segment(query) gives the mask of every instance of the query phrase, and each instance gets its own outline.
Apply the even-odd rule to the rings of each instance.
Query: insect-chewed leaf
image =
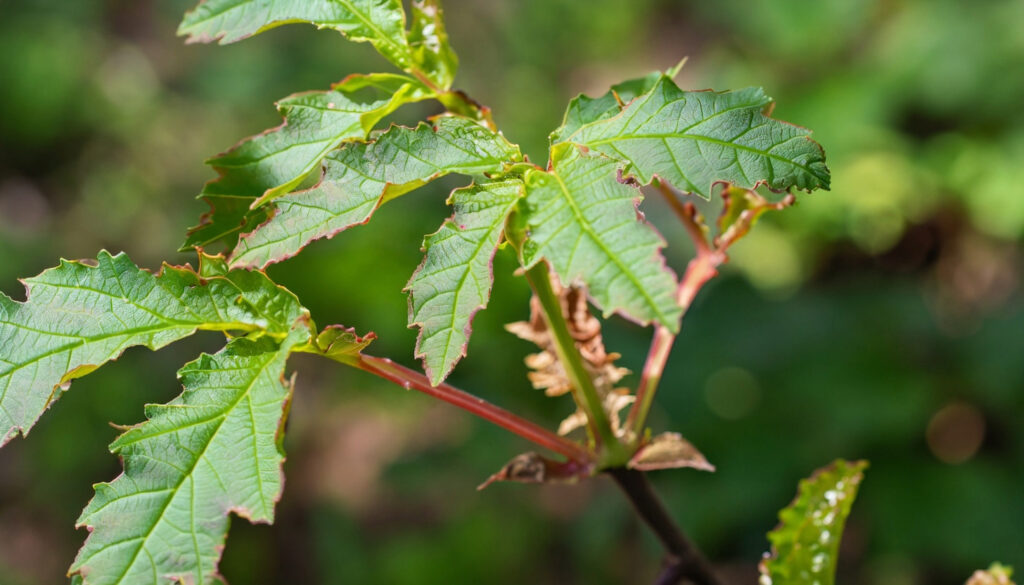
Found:
[[[867,461],[850,462],[838,460],[828,466],[819,470],[809,478],[801,481],[797,498],[779,513],[780,524],[767,535],[772,545],[772,554],[760,562],[760,585],[833,585],[839,546],[845,523],[867,466]]]
[[[273,336],[283,337],[306,312],[292,294],[272,283],[263,273],[226,273],[202,278],[191,269],[166,266],[155,276],[137,267],[124,253],[114,256],[102,251],[95,266],[63,260],[58,267],[26,280],[27,300],[20,303],[0,294],[0,445],[28,430],[74,378],[81,377],[135,345],[156,349],[194,333],[197,329],[247,331],[265,330]]]
[[[436,178],[450,173],[477,174],[501,171],[507,162],[521,159],[520,151],[500,135],[466,118],[451,116],[436,118],[436,128],[422,122],[416,129],[394,126],[371,142],[346,144],[326,157],[324,175],[319,184],[308,190],[291,193],[274,201],[276,209],[270,219],[252,232],[241,237],[231,257],[232,266],[261,267],[293,256],[315,239],[330,237],[350,227],[367,222],[380,204],[410,191]]]
[[[809,138],[810,131],[769,117],[764,113],[773,101],[759,88],[750,88],[733,92],[683,91],[667,76],[662,75],[651,89],[627,105],[620,113],[582,125],[570,135],[562,134],[564,140],[593,149],[629,164],[627,172],[636,176],[645,184],[658,176],[680,189],[708,198],[713,183],[723,180],[744,188],[753,188],[763,183],[776,190],[829,188],[829,174],[821,147]]]
[[[282,125],[245,140],[230,150],[207,161],[219,174],[218,178],[206,184],[201,195],[213,208],[191,232],[184,246],[202,246],[222,239],[232,246],[241,230],[248,231],[266,219],[265,211],[250,209],[291,190],[319,169],[320,162],[327,153],[346,140],[361,139],[383,118],[404,104],[429,98],[434,94],[415,78],[397,74],[351,75],[328,91],[299,93],[279,101],[277,107],[284,120]]]
[[[437,232],[424,239],[425,258],[405,288],[409,293],[409,325],[421,327],[416,348],[417,357],[423,358],[424,367],[432,384],[439,384],[465,354],[470,334],[472,318],[477,311],[486,307],[493,281],[492,263],[495,252],[502,237],[505,219],[523,193],[523,183],[517,179],[503,182],[485,183],[455,190],[449,201],[454,207],[454,214]]]
[[[148,405],[146,411],[148,420],[122,434],[110,448],[124,460],[124,473],[111,482],[96,485],[96,494],[79,518],[78,524],[92,530],[70,571],[83,576],[87,585],[148,584],[179,582],[201,584],[220,582],[217,569],[232,512],[255,522],[272,522],[282,486],[280,435],[287,403],[292,393],[291,383],[283,379],[285,363],[292,346],[309,339],[309,331],[298,328],[281,342],[265,337],[254,341],[243,337],[232,341],[216,355],[203,355],[178,371],[185,392],[166,405]]]
[[[582,281],[606,316],[616,311],[641,323],[657,321],[674,331],[678,330],[681,310],[675,300],[676,278],[666,266],[660,250],[665,244],[655,230],[643,220],[636,206],[642,197],[639,190],[618,180],[616,174],[622,163],[609,157],[584,155],[572,144],[560,144],[553,149],[553,168],[552,172],[532,171],[526,177],[527,194],[519,207],[528,235],[521,248],[522,264],[528,268],[546,259],[566,286]]]

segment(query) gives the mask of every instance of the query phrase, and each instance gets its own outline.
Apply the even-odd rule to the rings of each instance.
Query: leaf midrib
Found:
[[[157,525],[161,523],[167,510],[185,481],[194,474],[196,468],[216,439],[217,435],[226,421],[230,412],[238,406],[244,398],[248,396],[265,369],[276,360],[277,356],[281,349],[267,354],[271,356],[265,363],[260,366],[245,389],[236,400],[223,410],[222,418],[202,451],[196,456],[195,460],[187,473],[183,473],[181,478],[175,486],[169,490],[173,492],[166,500],[157,517],[145,534],[138,548],[126,565],[124,570],[117,579],[114,585],[120,585],[128,572],[133,566],[141,551],[145,550],[147,541],[152,535]],[[94,557],[98,552],[82,562],[83,564]]]
[[[665,133],[655,133],[622,135],[589,142],[585,145],[591,147],[605,145],[613,146],[615,142],[631,140],[647,140],[688,139],[697,142],[707,142],[734,149],[749,152],[787,164],[805,171],[820,181],[815,172],[810,169],[808,165],[803,165],[794,161],[767,151],[735,143],[706,136],[690,134],[679,134],[667,132]],[[805,136],[795,136],[771,146],[774,148],[786,142]]]
[[[654,300],[647,292],[646,288],[638,281],[636,277],[604,243],[602,239],[595,233],[589,221],[583,215],[567,186],[555,168],[555,172],[550,173],[556,180],[579,224],[591,239],[618,267],[644,299],[657,316],[659,321],[663,323],[669,322]],[[610,307],[607,309],[615,309]]]

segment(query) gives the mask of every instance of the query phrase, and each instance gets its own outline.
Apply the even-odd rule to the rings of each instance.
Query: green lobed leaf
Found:
[[[424,123],[415,128],[394,126],[368,143],[355,142],[347,144],[325,157],[325,172],[319,184],[308,190],[296,192],[277,199],[270,219],[253,231],[241,237],[230,259],[231,266],[260,267],[292,257],[313,240],[330,237],[350,227],[367,222],[378,206],[387,201],[415,189],[436,178],[450,173],[475,174],[501,171],[507,163],[521,158],[518,148],[483,126],[465,118],[453,116],[442,116],[434,120],[435,126]]]
[[[439,0],[413,0],[411,25],[408,34],[408,39],[413,55],[413,60],[429,73],[432,80],[443,89],[448,89],[451,85],[458,68],[458,59],[450,45]]]
[[[770,118],[765,113],[773,102],[759,87],[730,92],[682,91],[668,76],[662,75],[651,90],[631,102],[617,114],[584,124],[562,139],[594,150],[628,163],[627,172],[646,184],[658,176],[681,190],[695,193],[707,199],[713,182],[726,181],[744,188],[754,188],[763,183],[774,190],[829,188],[829,174],[821,147],[809,138],[810,130]]]
[[[800,482],[799,493],[794,501],[779,513],[780,524],[767,535],[772,545],[772,555],[764,559],[760,566],[761,575],[759,583],[763,585],[833,585],[839,546],[845,523],[867,466],[867,461],[850,462],[838,460]]]
[[[281,342],[265,337],[257,339],[237,338],[216,354],[201,356],[178,371],[185,391],[169,404],[146,406],[147,421],[126,431],[110,447],[124,462],[124,473],[110,483],[96,484],[96,494],[79,517],[78,525],[90,528],[90,534],[70,570],[83,578],[87,585],[151,584],[176,582],[202,584],[221,582],[217,570],[232,512],[255,522],[272,522],[283,484],[281,434],[293,386],[283,378],[286,359],[294,346],[309,339],[309,330],[300,326]]]
[[[413,16],[410,31],[405,30],[406,19],[401,0],[307,0],[287,2],[276,2],[272,0],[203,0],[196,8],[186,14],[178,30],[179,36],[186,36],[189,43],[218,41],[222,44],[232,43],[288,23],[309,23],[320,29],[331,29],[340,32],[353,41],[371,43],[378,52],[400,69],[424,78],[442,91],[449,88],[457,68],[457,59],[449,45],[438,0],[417,0],[412,4]]]
[[[303,22],[311,24],[321,29],[333,29],[358,42],[370,42],[384,56],[401,69],[411,67],[410,48],[405,37],[405,15],[400,0],[309,0],[280,2],[272,0],[203,0],[196,8],[186,14],[178,29],[179,36],[186,36],[189,43],[218,41],[223,44],[236,42],[284,24]]]
[[[571,144],[562,144],[553,148],[553,169],[548,172],[533,170],[526,177],[527,192],[519,207],[527,235],[521,247],[521,262],[528,268],[546,259],[565,285],[580,282],[586,284],[593,299],[603,309],[605,317],[617,311],[641,323],[656,321],[674,331],[678,330],[681,310],[675,300],[676,278],[666,266],[659,250],[666,244],[653,228],[643,220],[637,206],[642,197],[638,189],[616,179],[621,162],[601,155],[587,155]]]
[[[272,283],[263,273],[222,272],[201,276],[190,269],[165,265],[157,276],[140,269],[123,253],[114,256],[101,251],[94,267],[82,262],[64,261],[57,267],[26,280],[27,300],[20,303],[0,294],[0,446],[20,433],[25,435],[45,410],[66,390],[71,381],[118,357],[128,347],[142,345],[154,350],[194,333],[198,329],[244,332],[265,330],[273,337],[284,337],[296,320],[307,314],[292,294]],[[204,264],[215,260],[210,257],[203,257]]]
[[[327,91],[307,92],[293,95],[278,102],[276,107],[285,120],[280,126],[246,139],[228,151],[207,161],[219,174],[218,178],[207,183],[200,195],[211,205],[212,211],[203,217],[200,224],[190,230],[185,247],[200,246],[223,240],[232,246],[239,233],[250,230],[266,219],[265,210],[249,210],[291,190],[316,171],[325,155],[346,140],[363,139],[380,120],[404,104],[429,98],[434,94],[415,78],[397,74],[350,75]]]
[[[425,258],[405,288],[409,293],[409,327],[420,326],[415,356],[423,359],[424,368],[433,385],[443,381],[466,352],[473,317],[476,312],[486,307],[493,282],[492,261],[503,234],[505,220],[523,193],[523,182],[516,180],[478,184],[453,191],[448,202],[455,207],[453,217],[445,221],[437,232],[426,237],[424,241]]]
[[[571,100],[564,117],[562,126],[552,132],[549,138],[552,144],[564,141],[566,137],[570,136],[583,126],[612,116],[620,112],[624,104],[650,91],[664,75],[673,79],[685,63],[684,58],[680,63],[665,73],[656,71],[642,77],[621,82],[612,86],[608,92],[602,96],[594,99],[582,93]]]

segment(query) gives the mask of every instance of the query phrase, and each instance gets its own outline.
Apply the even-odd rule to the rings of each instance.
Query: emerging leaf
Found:
[[[797,498],[779,514],[780,524],[767,535],[772,544],[772,553],[760,563],[760,585],[832,585],[834,581],[838,551],[843,529],[867,465],[866,461],[849,462],[838,460],[827,467],[820,469],[808,479],[801,481]]]
[[[188,268],[166,266],[155,276],[135,266],[124,253],[114,256],[102,251],[95,266],[65,260],[57,267],[25,281],[28,299],[22,304],[0,294],[0,398],[0,446],[19,433],[25,434],[73,380],[118,357],[127,347],[142,345],[155,350],[200,329],[244,332],[264,330],[277,338],[286,335],[294,322],[306,314],[292,294],[275,285],[261,273],[223,273],[203,278]]]
[[[250,210],[293,189],[319,169],[323,157],[344,141],[364,138],[380,120],[404,104],[429,98],[433,95],[421,82],[408,76],[393,74],[351,75],[328,91],[308,92],[293,95],[278,102],[277,109],[285,119],[281,125],[245,140],[230,150],[207,161],[220,176],[205,185],[201,195],[213,209],[190,233],[185,246],[202,246],[222,239],[232,246],[239,232],[250,230],[266,219],[265,210]]]
[[[417,188],[436,178],[450,173],[477,174],[501,171],[507,162],[521,158],[518,149],[501,136],[466,118],[443,116],[435,120],[435,128],[423,122],[416,129],[394,126],[369,143],[355,142],[347,144],[326,156],[324,175],[320,183],[311,189],[292,193],[277,200],[271,218],[252,232],[241,237],[231,257],[232,266],[260,267],[292,257],[313,240],[330,237],[353,226],[367,222],[378,205]]]
[[[606,317],[615,311],[644,324],[656,321],[677,332],[681,310],[675,300],[676,280],[659,252],[665,243],[650,225],[644,222],[637,206],[642,197],[638,189],[617,180],[616,174],[622,163],[609,157],[584,155],[570,143],[553,148],[553,171],[531,171],[526,177],[527,195],[519,207],[527,234],[521,250],[521,262],[526,269],[546,259],[566,286],[584,283]]]
[[[96,485],[96,495],[81,514],[77,525],[90,528],[90,534],[70,570],[84,577],[88,585],[176,582],[206,584],[222,581],[216,570],[225,542],[231,511],[254,522],[272,522],[283,483],[280,436],[293,385],[283,378],[286,359],[293,346],[308,339],[309,332],[301,327],[280,343],[266,337],[257,340],[235,339],[216,355],[203,355],[178,371],[185,391],[168,405],[147,405],[147,421],[126,431],[110,447],[124,461],[124,473],[112,482]]]
[[[371,332],[363,336],[356,334],[354,329],[345,327],[341,325],[332,325],[325,328],[312,342],[295,347],[295,351],[320,355],[342,363],[351,365],[356,362],[360,353],[376,339],[376,334]]]
[[[431,73],[430,77],[443,89],[450,88],[458,67],[458,59],[450,45],[439,0],[413,0],[411,25],[408,35],[408,39],[415,62]]]
[[[437,385],[444,380],[458,361],[465,356],[473,317],[476,312],[486,307],[493,282],[492,261],[503,234],[505,219],[523,193],[522,181],[486,183],[455,190],[449,200],[455,209],[453,217],[445,221],[439,230],[424,240],[425,258],[405,288],[409,293],[409,327],[419,326],[421,330],[417,340],[416,357],[423,358],[424,367],[432,384]]]
[[[829,174],[821,147],[809,138],[810,132],[803,128],[772,119],[765,114],[773,102],[759,87],[720,93],[707,91],[689,92],[680,90],[668,76],[662,76],[651,90],[629,104],[616,115],[585,124],[563,139],[601,152],[629,164],[627,172],[646,184],[658,176],[681,190],[695,193],[707,199],[713,183],[723,180],[751,190],[762,183],[775,190],[829,188]]]

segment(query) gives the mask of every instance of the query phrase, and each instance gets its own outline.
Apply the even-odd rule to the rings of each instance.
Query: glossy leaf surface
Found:
[[[867,465],[866,461],[849,462],[838,460],[828,466],[819,470],[809,478],[801,481],[797,498],[779,513],[780,525],[767,535],[772,545],[772,554],[761,562],[760,585],[830,585],[834,583],[839,546],[842,533]]]
[[[466,353],[472,318],[477,311],[486,307],[493,282],[492,261],[502,237],[506,217],[523,193],[523,185],[520,180],[475,185],[454,191],[449,201],[454,207],[454,214],[437,232],[424,239],[425,259],[408,284],[410,325],[421,328],[416,347],[416,356],[423,359],[424,367],[433,384],[439,384]]]

